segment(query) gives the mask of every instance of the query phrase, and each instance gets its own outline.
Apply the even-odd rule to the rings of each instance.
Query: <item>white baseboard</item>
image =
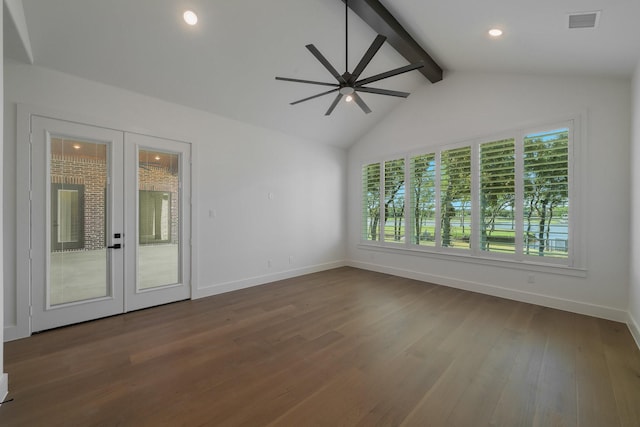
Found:
[[[26,324],[21,327],[17,325],[4,325],[3,336],[4,342],[7,342],[28,337],[30,336],[29,324]]]
[[[304,275],[332,269],[346,266],[347,264],[343,261],[336,261],[334,262],[322,264],[270,274],[240,280],[221,283],[199,288],[194,290],[193,299],[197,299],[260,285]]]
[[[640,327],[637,321],[633,317],[631,313],[629,311],[628,315],[627,324],[630,331],[634,339],[636,344],[639,350],[640,348]]]
[[[367,270],[379,272],[426,282],[475,292],[543,306],[620,322],[627,323],[628,315],[626,311],[614,308],[554,297],[511,289],[483,283],[461,280],[449,277],[433,275],[425,273],[401,269],[362,262],[350,261],[347,265]]]
[[[5,400],[7,395],[8,395],[8,374],[5,373],[0,376],[0,402],[1,402]]]

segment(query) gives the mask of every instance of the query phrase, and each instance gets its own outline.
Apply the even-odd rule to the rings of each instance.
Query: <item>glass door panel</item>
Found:
[[[138,278],[138,286],[141,290],[175,284],[179,283],[180,259],[179,245],[180,241],[180,195],[179,154],[144,149],[140,149],[138,155]]]
[[[189,298],[191,294],[190,277],[191,248],[190,243],[191,224],[190,189],[191,146],[187,143],[133,133],[125,133],[125,216],[136,220],[126,222],[125,233],[125,245],[128,250],[134,250],[135,256],[127,256],[125,260],[125,311],[129,311]]]
[[[31,116],[32,138],[30,177],[31,186],[30,229],[32,330],[33,332],[121,313],[124,307],[124,252],[122,248],[123,214],[123,174],[124,134],[118,131],[39,116]]]
[[[51,136],[50,141],[50,181],[51,185],[49,226],[51,233],[48,305],[52,306],[110,296],[111,292],[107,275],[108,257],[105,241],[107,202],[107,143],[70,139],[60,136]]]

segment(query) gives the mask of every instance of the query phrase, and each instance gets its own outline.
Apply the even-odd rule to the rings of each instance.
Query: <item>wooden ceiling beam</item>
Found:
[[[387,42],[411,63],[422,61],[426,65],[418,70],[433,84],[443,79],[443,70],[433,59],[415,40],[402,26],[392,14],[381,4],[379,0],[348,0],[348,6],[375,31],[379,34],[387,37]]]

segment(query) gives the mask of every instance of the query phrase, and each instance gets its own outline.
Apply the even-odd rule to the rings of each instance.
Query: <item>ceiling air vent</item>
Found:
[[[595,28],[599,22],[600,11],[596,11],[594,12],[587,12],[575,13],[569,14],[569,29],[582,28]]]

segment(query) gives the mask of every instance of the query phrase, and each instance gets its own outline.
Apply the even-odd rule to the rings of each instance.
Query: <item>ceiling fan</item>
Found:
[[[332,83],[281,77],[274,77],[277,80],[333,87],[335,88],[291,103],[289,105],[294,105],[335,92],[339,92],[324,115],[329,116],[344,96],[348,102],[354,100],[366,115],[372,111],[357,93],[360,92],[407,98],[410,93],[369,87],[365,85],[414,70],[425,66],[422,61],[398,68],[366,78],[358,80],[361,74],[387,39],[382,35],[378,35],[360,61],[352,72],[348,73],[348,0],[345,1],[345,72],[341,75],[312,43],[305,46],[314,56],[332,75],[338,83]]]

